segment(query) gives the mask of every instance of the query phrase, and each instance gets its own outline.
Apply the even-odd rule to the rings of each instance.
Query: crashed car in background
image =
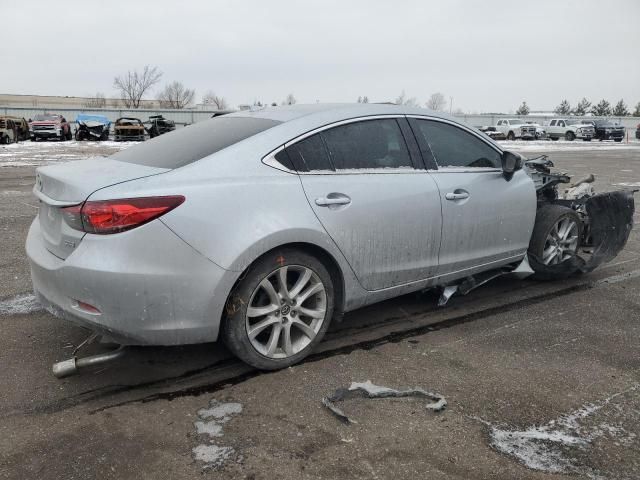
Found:
[[[99,141],[103,141],[108,140],[109,136],[111,121],[106,116],[100,115],[93,115],[79,114],[76,119],[77,127],[75,133],[75,140],[80,141],[86,140]]]
[[[19,141],[18,132],[18,128],[15,121],[12,117],[0,117],[0,144],[10,144]]]
[[[24,118],[12,116],[0,116],[0,144],[5,144],[28,140],[29,138],[29,124]]]
[[[506,134],[502,131],[498,131],[495,126],[482,126],[477,128],[479,129],[479,130],[494,140],[506,140]]]
[[[213,118],[105,157],[37,168],[35,192],[41,208],[29,231],[26,244],[34,290],[40,302],[50,311],[121,345],[168,345],[224,341],[231,352],[254,367],[270,370],[287,367],[305,358],[321,340],[334,316],[413,291],[439,289],[445,304],[451,295],[464,293],[500,275],[529,276],[550,280],[588,271],[615,256],[624,246],[633,225],[633,192],[593,193],[591,177],[568,187],[570,177],[552,171],[548,158],[530,160],[504,149],[485,135],[445,114],[407,106],[376,104],[323,105],[313,104],[244,111]],[[101,362],[121,353],[77,363],[75,357],[54,369],[57,376],[66,376],[84,364]]]
[[[38,114],[29,123],[29,128],[30,140],[33,141],[53,139],[57,139],[60,141],[71,140],[73,136],[70,125],[62,115],[54,114]]]
[[[147,130],[151,138],[153,138],[168,132],[175,130],[175,121],[166,119],[161,115],[156,116],[150,116],[148,122],[150,125]]]
[[[144,141],[146,131],[141,119],[130,117],[121,117],[116,120],[114,124],[114,141]]]

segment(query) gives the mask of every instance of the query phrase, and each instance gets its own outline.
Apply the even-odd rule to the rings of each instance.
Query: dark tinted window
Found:
[[[320,134],[315,134],[287,148],[286,150],[296,170],[301,171],[306,171],[333,170],[327,152]]]
[[[329,151],[331,161],[336,170],[347,169],[376,169],[406,167],[413,167],[402,133],[395,119],[384,119],[364,121],[340,126],[323,131],[322,135]]]
[[[414,123],[417,127],[416,135],[423,135],[424,140],[428,143],[439,166],[444,167],[452,166],[457,167],[488,167],[501,168],[501,155],[493,148],[470,133],[452,125],[440,122],[425,120],[419,120]]]
[[[178,129],[117,153],[109,157],[115,160],[154,167],[174,169],[194,162],[281,123],[273,120],[257,118],[221,116]]]

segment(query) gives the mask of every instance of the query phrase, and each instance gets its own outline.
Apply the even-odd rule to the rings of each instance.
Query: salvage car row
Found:
[[[557,140],[563,138],[568,141],[579,139],[586,141],[596,139],[600,141],[607,140],[613,140],[621,143],[625,135],[625,127],[610,119],[590,119],[558,118],[545,122],[543,126],[533,122],[527,122],[518,118],[500,119],[495,126],[484,126],[478,128],[494,140],[540,140],[544,139]],[[636,132],[636,138],[640,138],[640,124]]]
[[[121,117],[112,123],[105,115],[92,115],[82,114],[78,115],[75,121],[75,129],[64,116],[57,114],[40,114],[27,121],[23,118],[8,116],[0,116],[0,144],[6,144],[29,140],[34,141],[55,139],[60,141],[73,140],[83,140],[104,141],[110,139],[112,124],[114,141],[144,141],[147,135],[151,138],[175,130],[175,122],[164,118],[162,115],[150,116],[146,123],[135,117]]]

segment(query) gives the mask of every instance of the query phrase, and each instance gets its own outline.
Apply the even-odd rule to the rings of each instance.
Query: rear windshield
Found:
[[[221,116],[197,123],[160,136],[148,141],[114,154],[110,158],[114,160],[148,166],[173,169],[187,165],[277,125],[282,122],[272,120],[257,118]]]

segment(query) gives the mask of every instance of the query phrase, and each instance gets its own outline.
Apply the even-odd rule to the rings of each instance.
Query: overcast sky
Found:
[[[27,2],[0,0],[0,11],[4,41],[0,53],[0,93],[83,96],[101,92],[114,97],[113,76],[149,64],[158,66],[164,73],[161,84],[177,79],[195,90],[198,103],[206,90],[213,90],[235,106],[242,103],[282,101],[290,92],[301,102],[351,102],[366,94],[371,101],[392,101],[403,91],[423,104],[434,91],[453,98],[453,106],[467,112],[512,111],[525,99],[533,110],[553,109],[564,97],[574,104],[584,96],[594,102],[604,97],[613,103],[622,98],[631,106],[640,101],[640,0],[525,0],[513,1],[341,0],[266,1],[176,0],[33,1]]]

